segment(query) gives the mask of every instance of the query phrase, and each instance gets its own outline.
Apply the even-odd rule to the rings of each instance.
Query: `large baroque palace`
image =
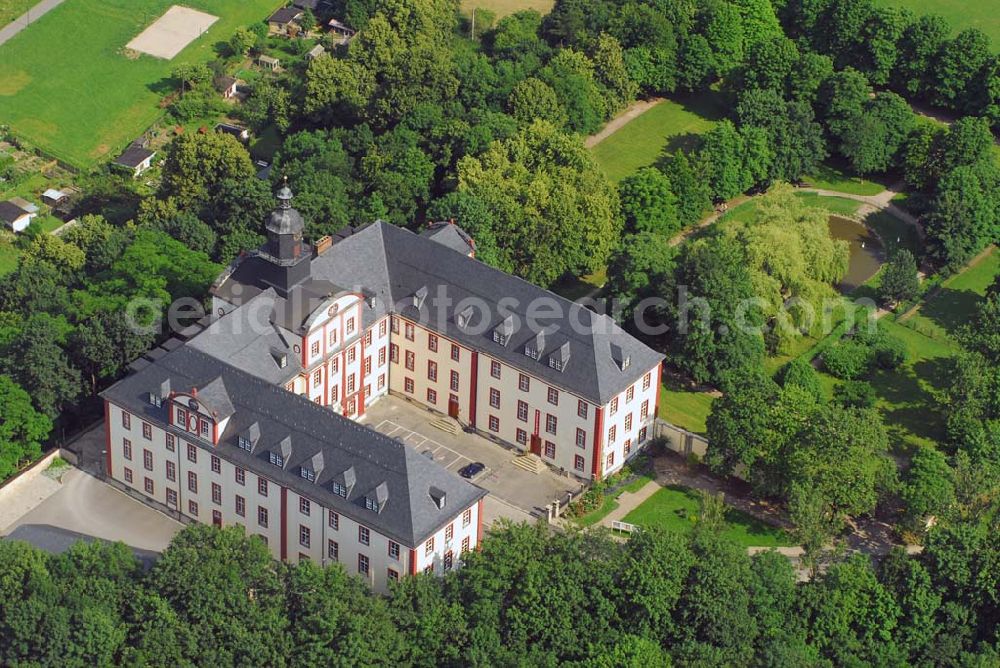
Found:
[[[310,246],[303,241],[303,221],[286,186],[266,225],[267,243],[236,260],[212,286],[213,322],[192,340],[140,365],[134,373],[103,393],[107,416],[106,472],[132,491],[191,519],[219,524],[240,524],[266,541],[277,558],[341,562],[379,587],[406,573],[448,570],[481,539],[482,491],[400,443],[355,422],[371,404],[390,392],[448,416],[485,436],[533,453],[553,468],[585,480],[597,480],[620,468],[650,436],[658,398],[660,355],[623,331],[610,319],[477,261],[474,241],[454,224],[435,225],[421,235],[381,222],[344,231]]]

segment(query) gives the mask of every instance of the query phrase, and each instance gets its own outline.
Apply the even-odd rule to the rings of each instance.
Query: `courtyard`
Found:
[[[519,451],[504,446],[478,435],[455,429],[456,433],[439,428],[434,424],[448,418],[392,395],[382,398],[367,408],[362,423],[407,445],[416,449],[454,473],[469,463],[480,462],[487,468],[470,481],[490,492],[486,502],[487,524],[501,516],[518,522],[546,516],[546,506],[555,500],[565,501],[568,493],[577,494],[582,488],[582,483],[575,478],[562,476],[546,467],[536,473],[521,468],[514,463]]]

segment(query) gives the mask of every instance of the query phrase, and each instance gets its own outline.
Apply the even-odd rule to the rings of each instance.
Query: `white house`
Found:
[[[15,233],[24,231],[29,225],[31,221],[37,214],[25,210],[10,200],[0,202],[0,219],[6,227]]]
[[[267,222],[268,244],[236,261],[211,288],[217,322],[189,343],[196,348],[348,416],[361,417],[367,405],[390,391],[448,416],[488,437],[538,455],[545,463],[583,479],[600,479],[621,467],[651,436],[657,409],[660,355],[623,331],[613,320],[474,260],[475,242],[454,224],[432,226],[424,236],[381,222],[362,228],[349,228],[311,248],[302,241],[303,220],[291,204],[292,194],[286,187],[279,196],[283,202]],[[533,308],[545,308],[544,322],[530,323]],[[247,324],[262,319],[274,325],[263,331]]]
[[[138,144],[134,143],[114,161],[114,164],[130,172],[135,179],[151,167],[152,159],[157,155],[155,151],[145,148]]]

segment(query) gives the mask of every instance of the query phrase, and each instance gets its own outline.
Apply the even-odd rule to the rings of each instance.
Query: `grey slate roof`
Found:
[[[323,280],[364,294],[368,301],[364,319],[366,325],[387,312],[397,313],[424,324],[448,337],[498,359],[601,406],[620,393],[661,361],[663,356],[625,332],[610,317],[596,313],[527,282],[486,265],[429,238],[380,221],[342,238],[329,250],[311,261],[312,280]],[[243,302],[234,295],[246,295],[264,287],[259,283],[261,257],[243,260],[226,282],[216,287],[215,294],[238,305]],[[493,332],[505,319],[496,306],[503,299],[513,317],[513,330],[505,347],[493,341]],[[543,299],[555,316],[537,319],[535,329],[529,326],[526,317],[529,307]],[[471,327],[461,327],[456,321],[456,306],[475,300]],[[525,345],[535,341],[537,330],[545,328],[544,347],[537,360],[525,355]],[[429,293],[422,309],[413,307],[413,295],[425,286]],[[629,359],[628,367],[621,369],[621,355],[612,356],[613,347]],[[565,359],[562,371],[551,365]]]
[[[143,418],[165,426],[167,403],[158,409],[147,400],[150,392],[158,391],[167,378],[175,392],[198,386],[200,399],[211,384],[222,382],[235,410],[216,448],[189,433],[167,427],[172,431],[227,460],[270,479],[326,507],[331,508],[411,548],[421,544],[463,510],[487,495],[485,491],[453,474],[403,444],[270,383],[185,345],[106,389],[101,396]],[[253,424],[259,435],[252,453],[237,446],[238,435],[250,435]],[[332,481],[354,480],[346,499],[332,492]],[[270,463],[268,452],[281,452],[283,441],[286,460],[281,468]],[[432,487],[447,493],[446,506],[440,510],[431,495]],[[364,497],[384,499],[380,512],[366,510]],[[315,483],[301,476],[301,467],[317,471]]]
[[[133,169],[137,167],[144,161],[156,153],[151,150],[133,144],[120,155],[114,162],[117,164],[128,167]]]
[[[247,301],[243,308],[235,309],[212,324],[200,334],[191,339],[187,345],[277,385],[283,385],[302,371],[301,355],[294,352],[291,342],[292,338],[291,332],[274,322],[272,316],[278,298],[274,290],[270,288]],[[281,358],[284,358],[286,366],[281,366]]]
[[[447,222],[441,223],[433,223],[427,228],[420,235],[429,238],[465,255],[475,251],[475,243],[471,236],[461,228],[453,223]]]
[[[28,213],[20,207],[9,201],[0,201],[0,220],[3,220],[9,223],[13,223]]]
[[[273,23],[286,24],[296,19],[303,13],[302,10],[295,7],[285,7],[277,10],[269,17],[268,21]]]

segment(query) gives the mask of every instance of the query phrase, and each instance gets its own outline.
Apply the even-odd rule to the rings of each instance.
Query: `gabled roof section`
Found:
[[[235,409],[230,398],[223,379],[220,375],[203,387],[199,389],[197,395],[198,401],[208,408],[216,419],[221,420],[231,417],[235,411]]]
[[[184,345],[113,385],[100,396],[160,425],[167,425],[167,407],[155,407],[148,402],[148,391],[169,378],[174,387],[204,387],[219,377],[229,392],[235,410],[214,450],[218,455],[290,489],[298,494],[354,519],[413,549],[454,518],[455,513],[474,504],[487,493],[426,458],[414,449],[252,375]],[[377,514],[366,509],[364,496],[384,484],[391,501]],[[247,435],[256,422],[259,430],[258,446],[251,453],[238,446],[238,436]],[[449,509],[438,509],[428,491],[432,486],[445,491],[449,499]],[[302,467],[315,466],[320,454],[323,465],[313,482],[302,478]],[[334,479],[350,484],[346,499],[331,492]],[[276,448],[284,457],[282,469],[269,463],[269,453]]]
[[[463,229],[451,221],[431,223],[428,228],[421,232],[421,236],[425,237],[465,255],[474,254],[476,249],[475,243],[471,236]]]
[[[496,269],[428,237],[379,221],[363,228],[346,228],[336,234],[334,246],[311,261],[311,279],[341,286],[364,295],[363,326],[367,326],[389,312],[401,314],[471,348],[494,357],[601,406],[656,366],[664,357],[624,331],[612,319]],[[254,263],[260,258],[249,258],[214,289],[220,298],[236,300],[234,295],[264,290]],[[558,370],[549,365],[549,352],[568,344],[574,360]],[[545,353],[537,360],[525,354],[526,346],[533,342],[543,328]],[[552,315],[531,321],[527,317],[533,305],[544,303]],[[610,349],[614,344],[631,362],[624,370],[615,361]],[[505,345],[498,345],[493,336],[498,326],[507,333]],[[424,289],[428,290],[418,309],[413,298]],[[436,302],[439,297],[448,300],[446,309]],[[491,312],[485,312],[469,303],[485,306]],[[497,311],[502,300],[505,312]],[[508,312],[516,316],[507,321]]]
[[[292,333],[274,322],[276,302],[280,300],[273,289],[258,293],[241,306],[221,317],[190,341],[187,345],[255,375],[276,384],[283,384],[302,371],[301,355],[295,353],[291,342],[293,338]]]

